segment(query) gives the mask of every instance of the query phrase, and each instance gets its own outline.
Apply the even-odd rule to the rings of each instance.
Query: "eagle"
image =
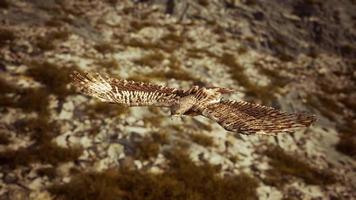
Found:
[[[293,113],[287,113],[274,108],[244,101],[238,101],[225,99],[224,95],[233,93],[235,90],[219,87],[206,87],[194,86],[188,89],[178,89],[150,83],[117,79],[104,74],[74,71],[70,74],[71,80],[71,84],[82,93],[108,103],[121,104],[128,106],[146,106],[169,107],[172,116],[194,116],[201,115],[210,119],[216,122],[226,130],[236,133],[249,135],[254,134],[275,135],[282,133],[291,133],[300,128],[310,126],[317,118],[313,115],[305,112]]]

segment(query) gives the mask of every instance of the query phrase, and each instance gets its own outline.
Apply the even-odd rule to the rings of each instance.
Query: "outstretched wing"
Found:
[[[178,100],[184,93],[184,91],[177,89],[148,83],[122,80],[117,79],[109,77],[106,75],[101,75],[98,73],[80,73],[75,71],[71,74],[72,80],[72,84],[77,88],[84,94],[90,96],[95,97],[101,100],[101,101],[114,103],[123,104],[130,106],[147,106],[151,105],[156,106],[170,106]]]
[[[300,127],[307,127],[316,120],[315,116],[305,113],[301,113],[289,114],[270,107],[260,105],[241,101],[238,102],[234,101],[221,101],[221,102],[209,105],[202,111],[202,115],[214,120],[227,130],[244,134],[258,134],[275,135],[279,133],[289,133]]]

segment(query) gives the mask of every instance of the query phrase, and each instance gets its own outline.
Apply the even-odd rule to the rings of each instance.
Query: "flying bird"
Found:
[[[316,116],[303,112],[290,114],[273,108],[253,103],[243,101],[225,100],[222,95],[234,93],[232,89],[217,87],[204,87],[194,86],[186,90],[174,88],[143,82],[121,80],[97,73],[82,73],[74,71],[71,75],[73,85],[83,94],[97,98],[104,102],[122,104],[129,106],[151,106],[166,107],[170,108],[171,114],[180,116],[184,115],[193,116],[201,115],[215,121],[228,131],[249,135],[253,134],[276,135],[280,133],[290,133],[301,127],[308,127],[316,120]]]

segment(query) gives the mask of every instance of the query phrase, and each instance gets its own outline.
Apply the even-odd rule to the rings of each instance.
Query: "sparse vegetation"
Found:
[[[68,183],[60,185],[54,185],[48,189],[52,194],[58,197],[68,199],[86,200],[95,199],[129,199],[133,200],[138,199],[184,199],[199,200],[203,199],[210,200],[225,199],[237,200],[242,199],[246,200],[257,199],[256,190],[257,184],[256,180],[244,174],[232,176],[226,176],[222,177],[218,174],[219,168],[206,163],[201,165],[197,165],[190,160],[186,154],[181,151],[176,150],[165,155],[169,160],[169,169],[161,174],[154,174],[142,171],[123,169],[117,170],[111,169],[101,173],[92,172],[82,173],[75,177]]]
[[[145,160],[149,160],[149,159],[157,157],[158,153],[159,155],[160,148],[160,144],[157,142],[153,140],[153,138],[146,136],[148,137],[144,137],[140,140],[135,142],[134,144],[136,152],[135,153],[135,157],[136,159]]]
[[[130,22],[130,26],[133,30],[137,31],[141,30],[141,29],[146,27],[155,26],[155,24],[154,23],[147,20],[134,20]]]
[[[10,4],[9,5],[8,0],[0,0],[0,9],[5,9],[9,8]]]
[[[16,35],[11,31],[7,29],[0,28],[0,47],[5,45],[8,44],[16,39]]]
[[[149,125],[154,127],[158,127],[160,126],[162,121],[164,117],[165,116],[148,116],[143,118],[143,123],[144,121],[145,125]]]
[[[52,179],[56,177],[57,175],[57,173],[55,167],[42,167],[44,168],[40,168],[36,170],[37,174],[40,176],[45,176],[49,178],[50,179]]]
[[[7,150],[0,152],[0,165],[7,165],[13,168],[19,165],[26,165],[37,162],[50,164],[55,165],[59,163],[71,161],[76,159],[80,156],[82,152],[81,148],[64,148],[59,146],[54,143],[49,142],[45,142],[45,143],[31,147],[25,148],[21,148],[17,150]]]
[[[309,95],[306,97],[307,103],[308,101],[308,106],[310,106],[316,109],[324,116],[330,119],[331,120],[335,120],[335,117],[338,116],[334,114],[336,113],[340,113],[341,108],[338,105],[336,100],[332,100],[332,96],[324,96],[324,94],[312,94],[314,95]]]
[[[200,4],[201,6],[205,6],[203,7],[209,6],[209,1],[207,0],[199,0],[197,1],[199,5]]]
[[[27,72],[28,75],[32,77],[37,81],[45,85],[49,92],[50,92],[56,95],[61,98],[74,93],[69,89],[66,86],[70,83],[70,79],[69,75],[74,69],[74,67],[69,68],[61,67],[55,64],[48,62],[47,61],[43,62],[32,61],[29,65],[30,66]]]
[[[195,133],[197,134],[189,134],[189,136],[192,140],[194,142],[200,145],[205,147],[209,147],[214,145],[214,141],[213,141],[212,137],[199,133]]]
[[[55,49],[56,46],[56,42],[60,41],[64,41],[68,39],[70,35],[70,32],[65,30],[61,30],[63,31],[56,31],[47,33],[45,36],[37,38],[36,45],[40,50],[45,51],[49,51]],[[53,23],[50,25],[54,25]]]
[[[341,136],[340,140],[336,146],[336,149],[341,152],[354,158],[356,158],[356,137],[351,135],[346,135],[346,134]]]
[[[138,39],[132,39],[126,42],[125,41],[125,45],[135,47],[141,48],[149,50],[162,50],[167,52],[168,53],[172,53],[182,45],[184,41],[183,37],[179,35],[171,33],[168,33],[157,41],[156,42],[146,41],[142,41]]]
[[[336,149],[341,152],[355,159],[356,159],[356,136],[354,133],[354,129],[352,123],[353,122],[348,122],[348,123],[341,126],[338,126],[337,128],[340,134],[340,139],[337,145],[336,144]]]
[[[4,131],[0,131],[0,145],[8,145],[10,142],[9,136],[7,134],[6,135]]]
[[[0,79],[0,106],[4,107],[8,107],[19,108],[26,112],[37,112],[45,117],[49,114],[48,107],[48,93],[46,89],[40,88],[33,88],[23,89],[12,85],[3,79]]]
[[[246,90],[246,94],[249,96],[257,98],[263,101],[264,104],[269,104],[274,97],[273,95],[278,87],[276,87],[272,84],[270,84],[266,86],[260,86],[257,84],[252,82],[248,77],[244,71],[245,71],[244,67],[237,63],[234,54],[225,53],[220,57],[218,58],[221,63],[230,68],[230,73],[232,78],[239,83],[239,85],[243,86]]]
[[[94,49],[99,52],[103,54],[106,54],[113,53],[117,50],[116,49],[111,43],[106,42],[102,42],[100,43],[99,43],[95,45],[94,44]]]
[[[162,132],[155,132],[151,133],[151,136],[154,142],[156,142],[162,145],[169,144],[169,139],[167,133],[160,131]]]
[[[270,159],[270,165],[274,168],[267,171],[267,177],[263,180],[266,184],[278,187],[285,183],[289,180],[288,176],[293,176],[302,179],[305,183],[309,184],[318,185],[327,185],[335,183],[336,181],[334,174],[325,170],[316,169],[307,163],[302,161],[298,159],[296,155],[291,155],[287,154],[284,150],[279,147],[270,147],[265,153]]]
[[[49,121],[44,117],[40,117],[38,118],[29,119],[23,120],[19,120],[14,123],[15,130],[18,134],[25,135],[29,135],[34,142],[34,144],[30,146],[26,147],[22,147],[16,150],[8,149],[0,152],[0,165],[6,165],[12,168],[19,166],[26,166],[32,163],[39,163],[56,165],[59,163],[72,161],[78,158],[82,154],[82,149],[79,147],[66,148],[58,146],[56,143],[51,142],[52,139],[59,134],[59,128],[57,124]]]
[[[154,51],[154,52],[143,56],[142,58],[137,59],[133,61],[135,64],[143,66],[148,66],[152,68],[159,67],[160,63],[161,64],[165,57],[164,56],[160,51]]]
[[[29,89],[19,90],[18,94],[20,94],[19,98],[18,99],[14,101],[9,101],[11,102],[7,106],[11,107],[20,108],[25,112],[29,113],[32,112],[36,112],[44,117],[48,116],[49,114],[48,106],[49,104],[49,94],[47,90],[42,88],[37,88],[39,89]]]
[[[107,60],[100,60],[96,61],[96,65],[98,65],[104,68],[109,69],[114,69],[116,70],[120,68],[118,67],[120,67],[118,62],[114,59],[111,59]]]
[[[94,118],[102,116],[115,117],[129,112],[129,108],[126,106],[118,104],[111,104],[104,102],[98,102],[94,104],[89,104],[87,105],[85,110],[86,114],[90,116],[92,118]]]

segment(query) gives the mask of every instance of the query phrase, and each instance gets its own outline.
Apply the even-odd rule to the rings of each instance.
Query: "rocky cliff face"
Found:
[[[324,2],[316,0],[280,1],[260,1],[256,0],[234,1],[201,0],[195,1],[114,1],[61,1],[53,0],[11,1],[7,0],[0,3],[0,199],[118,199],[350,199],[355,196],[355,101],[355,57],[355,1],[349,0]],[[289,112],[308,111],[316,114],[319,120],[313,127],[293,133],[271,137],[233,135],[205,118],[197,117],[171,118],[168,110],[153,108],[130,108],[100,103],[96,100],[78,94],[70,88],[68,73],[74,70],[104,72],[120,78],[152,82],[174,87],[188,88],[193,85],[218,86],[231,88],[240,91],[230,98],[251,101],[279,108]]]

